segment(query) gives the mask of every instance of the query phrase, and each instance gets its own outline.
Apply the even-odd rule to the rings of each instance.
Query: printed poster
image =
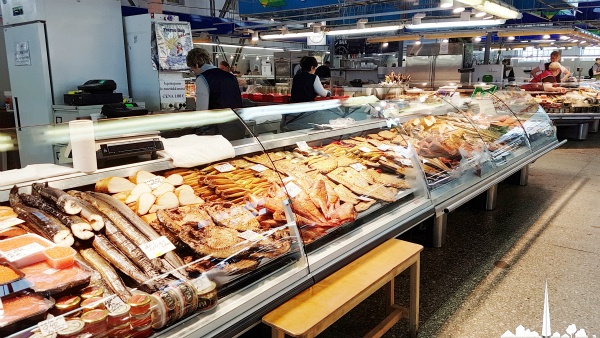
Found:
[[[15,66],[29,66],[31,65],[31,61],[29,43],[28,41],[23,41],[15,43]]]
[[[193,47],[191,28],[189,22],[155,22],[155,28],[156,40],[159,68],[161,70],[187,70],[186,58],[188,53]]]

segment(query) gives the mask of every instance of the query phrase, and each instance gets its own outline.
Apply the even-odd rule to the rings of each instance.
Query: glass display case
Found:
[[[116,324],[126,308],[140,336],[152,333],[167,337],[202,336],[232,336],[260,318],[267,310],[375,246],[436,215],[437,209],[484,183],[499,180],[558,145],[551,123],[538,108],[515,110],[529,102],[513,95],[467,98],[439,96],[425,92],[402,101],[381,101],[372,96],[294,104],[252,107],[242,109],[169,113],[21,128],[0,133],[10,136],[11,151],[18,138],[19,150],[30,157],[52,149],[62,165],[49,164],[40,157],[38,164],[20,170],[0,172],[0,217],[0,255],[6,266],[17,274],[26,270],[16,285],[8,280],[2,297],[20,297],[40,306],[40,312],[21,314],[17,321],[0,323],[0,333],[26,336],[43,326],[63,328],[59,318],[44,322],[48,312],[71,321],[82,321],[83,312],[103,306],[108,312],[95,312]],[[42,248],[35,262],[22,263],[21,247],[1,249],[3,242],[32,232],[46,239],[18,241],[23,246]],[[72,265],[52,267],[56,262],[42,254],[59,243],[76,249],[79,254]],[[245,122],[268,118],[282,116],[278,131],[255,136]],[[82,159],[80,145],[88,142],[92,156]],[[65,208],[66,202],[82,208],[71,215]],[[99,302],[93,306],[80,301],[96,296]],[[26,220],[26,224],[12,224],[15,218]],[[41,274],[51,279],[34,278]]]

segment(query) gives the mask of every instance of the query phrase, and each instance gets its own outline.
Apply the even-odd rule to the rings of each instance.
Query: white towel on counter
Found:
[[[23,182],[34,181],[52,177],[70,174],[77,173],[78,171],[70,167],[52,164],[32,164],[20,169],[16,169],[0,172],[0,186],[8,186]]]
[[[187,168],[235,157],[235,151],[232,145],[227,139],[220,135],[208,136],[186,135],[178,138],[163,138],[164,151],[159,152],[164,156],[165,154],[171,158],[175,167]]]

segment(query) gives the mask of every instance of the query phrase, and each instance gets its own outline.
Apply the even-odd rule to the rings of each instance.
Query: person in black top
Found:
[[[320,79],[329,78],[331,77],[330,64],[329,60],[328,62],[327,60],[325,63],[317,68],[315,72],[315,75],[319,76]]]
[[[196,110],[218,109],[229,108],[233,109],[242,107],[241,93],[238,84],[237,78],[232,74],[222,70],[214,66],[210,63],[210,55],[205,49],[199,48],[193,48],[188,54],[186,59],[188,67],[197,75],[196,82]],[[230,140],[239,139],[245,137],[246,127],[238,120],[214,125],[211,129],[212,133],[219,134]]]
[[[315,101],[316,96],[321,96],[325,97],[331,95],[329,91],[325,90],[321,84],[319,76],[315,75],[315,73],[318,63],[314,57],[306,56],[302,58],[300,63],[302,71],[293,77],[291,92],[291,102],[295,103],[302,102],[306,102]]]

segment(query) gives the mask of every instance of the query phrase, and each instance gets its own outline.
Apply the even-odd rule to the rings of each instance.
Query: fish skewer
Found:
[[[105,259],[96,252],[96,250],[90,248],[88,249],[81,250],[80,253],[85,260],[97,271],[102,275],[102,279],[109,287],[115,293],[125,302],[131,297],[131,294],[117,273]]]
[[[136,282],[141,285],[144,285],[151,289],[156,290],[155,286],[151,283],[148,283],[149,277],[137,268],[138,267],[133,263],[110,242],[107,238],[100,234],[97,234],[94,239],[92,244],[98,254],[105,258],[109,262],[128,276],[132,278]]]
[[[72,215],[79,214],[82,209],[78,204],[70,195],[63,191],[59,189],[51,187],[41,183],[33,183],[32,186],[33,193],[41,196],[55,203],[56,206],[62,211],[68,214]]]
[[[91,192],[90,195],[103,202],[104,202],[126,218],[129,222],[131,224],[146,236],[149,240],[153,240],[161,236],[158,232],[145,222],[128,207],[124,204],[115,198],[106,194]],[[171,266],[177,269],[182,273],[185,274],[183,267],[185,264],[181,258],[176,253],[171,251],[165,254],[164,259],[168,261]]]
[[[93,228],[90,224],[77,215],[68,215],[58,210],[48,202],[39,196],[37,196],[26,194],[20,194],[21,200],[27,205],[41,210],[57,218],[62,223],[70,228],[74,236],[80,239],[85,240],[89,239],[94,236]]]

